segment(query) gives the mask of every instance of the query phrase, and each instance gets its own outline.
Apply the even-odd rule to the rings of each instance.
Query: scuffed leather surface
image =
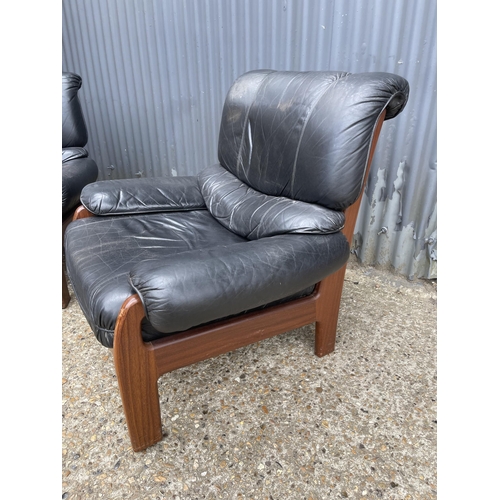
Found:
[[[231,233],[216,222],[207,210],[108,217],[93,217],[72,222],[66,230],[65,241],[66,262],[68,275],[81,308],[98,340],[107,347],[112,347],[116,319],[124,300],[135,292],[129,281],[129,272],[138,263],[152,261],[162,261],[166,262],[174,256],[186,252],[241,242],[245,239]],[[143,326],[143,337],[146,342],[165,335],[154,330],[146,320]],[[190,303],[189,294],[181,288],[171,292],[182,294],[186,300],[185,314],[192,314],[187,307]]]
[[[148,319],[156,330],[165,333],[185,330],[197,325],[255,308],[278,299],[284,298],[314,284],[340,268],[348,260],[349,248],[346,238],[340,233],[326,235],[280,235],[254,241],[238,243],[177,254],[166,261],[150,261],[140,262],[132,268],[130,275],[131,283],[143,301]]]
[[[62,72],[62,148],[73,147],[83,147],[86,145],[88,138],[87,130],[84,117],[78,95],[78,90],[81,88],[82,80],[80,76],[69,72]]]
[[[200,187],[208,209],[215,218],[230,231],[252,240],[274,235],[291,233],[310,234],[327,234],[336,232],[343,228],[345,220],[343,212],[334,211],[320,206],[289,199],[284,197],[268,196],[250,188],[236,177],[221,166],[216,164],[203,170],[199,175]]]
[[[292,72],[257,70],[242,75],[230,89],[224,105],[219,137],[218,153],[220,164],[252,188],[267,195],[280,196],[320,205],[336,210],[344,210],[356,200],[360,193],[376,122],[383,110],[387,111],[386,120],[395,117],[405,106],[409,93],[409,84],[404,78],[389,73],[369,73],[351,74],[343,72]]]
[[[63,219],[75,208],[80,204],[80,194],[84,186],[95,181],[98,175],[98,168],[94,160],[85,156],[79,157],[77,152],[73,151],[73,159],[66,159],[62,164],[62,215]],[[63,150],[63,160],[65,151]]]
[[[137,214],[164,211],[174,211],[193,210],[205,208],[205,202],[198,185],[198,179],[194,176],[181,177],[149,178],[114,180],[99,181],[85,187],[81,194],[81,203],[92,213],[98,215]]]

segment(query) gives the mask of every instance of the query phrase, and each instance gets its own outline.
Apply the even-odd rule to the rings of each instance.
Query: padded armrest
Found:
[[[349,245],[341,232],[327,235],[282,235],[203,250],[189,251],[161,260],[143,261],[130,271],[130,283],[142,300],[148,319],[155,329],[163,333],[182,331],[201,324],[240,313],[286,297],[315,284],[341,267],[347,261],[349,254]]]
[[[129,179],[99,181],[85,187],[81,195],[81,202],[85,208],[95,215],[112,215],[150,213],[155,212],[196,210],[205,208],[205,203],[198,186],[197,178],[192,176],[172,177]]]
[[[76,147],[72,148],[63,148],[62,151],[62,162],[63,164],[71,161],[77,159],[86,158],[88,157],[88,153],[86,149],[79,147]]]

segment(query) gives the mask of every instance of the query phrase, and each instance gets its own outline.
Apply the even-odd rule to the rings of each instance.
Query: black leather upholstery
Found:
[[[112,347],[116,319],[124,300],[135,292],[141,297],[146,313],[142,334],[145,341],[310,293],[316,283],[342,267],[349,257],[349,245],[340,230],[344,223],[344,210],[359,197],[376,121],[385,109],[387,119],[396,116],[406,104],[409,90],[407,81],[395,75],[376,73],[355,75],[339,72],[290,72],[254,71],[241,76],[229,91],[223,111],[219,140],[219,164],[207,167],[196,177],[102,181],[88,185],[82,192],[81,201],[96,217],[76,221],[69,226],[66,237],[66,259],[70,278],[83,311],[96,336],[105,346]]]
[[[98,168],[94,160],[88,157],[88,151],[83,147],[87,144],[88,134],[80,102],[78,96],[78,91],[83,83],[81,77],[73,73],[63,72],[62,77],[62,215],[63,221],[79,204],[80,193],[84,186],[96,180],[98,176]]]
[[[356,200],[360,193],[374,126],[382,111],[387,110],[386,119],[396,116],[405,106],[409,90],[408,82],[399,76],[379,73],[350,74],[342,72],[298,72],[254,71],[244,75],[234,83],[226,99],[223,111],[218,149],[220,164],[249,186],[267,195],[282,196],[343,211]]]
[[[173,255],[166,261],[162,259],[143,261],[132,267],[129,281],[142,298],[148,318],[154,328],[163,333],[179,331],[220,318],[231,316],[282,299],[294,297],[340,268],[347,260],[349,253],[348,243],[341,233],[326,235],[281,235],[226,245],[213,244],[209,247]],[[188,305],[190,313],[185,313]]]
[[[181,211],[201,209],[205,208],[205,201],[200,191],[196,177],[175,177],[173,178],[148,178],[100,181],[86,187],[81,196],[81,202],[89,211],[97,215],[111,215],[149,213],[164,211]]]
[[[62,148],[77,147],[84,147],[88,139],[88,135],[84,117],[78,95],[78,92],[82,85],[82,80],[80,76],[69,72],[62,72]]]
[[[345,218],[342,212],[332,210],[316,205],[299,201],[284,197],[270,196],[259,192],[251,188],[232,174],[219,165],[214,165],[200,172],[199,178],[201,191],[211,213],[220,223],[233,232],[252,240],[279,234],[296,233],[326,234],[336,232],[343,228]]]
[[[286,256],[293,241],[287,241],[286,236],[263,239],[261,247],[227,230],[216,221],[207,210],[196,210],[85,219],[71,223],[66,232],[66,251],[69,275],[84,314],[100,342],[112,348],[113,333],[117,316],[123,301],[137,290],[142,294],[149,313],[143,327],[143,339],[148,341],[216,319],[222,306],[224,316],[229,316],[302,291],[319,280],[316,274],[309,275],[308,268],[318,261],[326,261],[340,248],[343,263],[348,254],[347,244],[341,234],[321,237],[321,245],[316,247],[305,239],[297,244],[297,252]],[[284,268],[294,281],[293,286],[270,272],[274,268],[283,267],[284,259],[289,259]],[[272,297],[265,280],[273,279],[279,288],[279,294]],[[253,284],[262,286],[265,298],[254,292]],[[244,274],[245,269],[253,273],[251,277]],[[332,262],[323,262],[322,266],[331,266]]]

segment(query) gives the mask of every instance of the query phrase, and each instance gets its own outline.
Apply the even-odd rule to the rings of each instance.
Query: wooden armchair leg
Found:
[[[341,269],[324,279],[320,284],[316,306],[315,350],[315,354],[320,358],[334,351],[335,345],[337,326],[345,272],[347,265],[344,265]]]
[[[72,215],[68,215],[62,222],[62,309],[65,309],[68,305],[71,299],[68,287],[68,283],[66,274],[64,254],[64,237],[66,229],[71,220]]]
[[[158,377],[155,357],[153,351],[148,344],[143,342],[141,332],[141,321],[144,316],[143,306],[138,296],[134,295],[125,301],[116,323],[113,351],[114,361],[122,402],[132,446],[135,451],[143,450],[162,439],[161,416],[157,383]]]
[[[65,272],[64,266],[64,262],[63,261],[62,268],[62,309],[65,309],[68,305],[70,301],[70,295],[67,282],[67,278]]]

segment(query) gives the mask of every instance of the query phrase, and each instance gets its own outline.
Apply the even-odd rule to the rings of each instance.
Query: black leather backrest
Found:
[[[83,147],[86,145],[88,138],[86,125],[78,95],[78,90],[81,88],[82,80],[80,76],[73,73],[63,72],[62,75],[62,148],[73,147]]]
[[[280,196],[321,205],[332,209],[343,210],[352,204],[360,194],[374,129],[378,118],[385,108],[387,120],[400,113],[408,100],[409,84],[404,78],[389,73],[371,73],[351,74],[343,72],[290,72],[266,70],[257,70],[245,74],[235,81],[228,94],[224,105],[219,137],[218,154],[221,165],[251,187],[267,195]]]

